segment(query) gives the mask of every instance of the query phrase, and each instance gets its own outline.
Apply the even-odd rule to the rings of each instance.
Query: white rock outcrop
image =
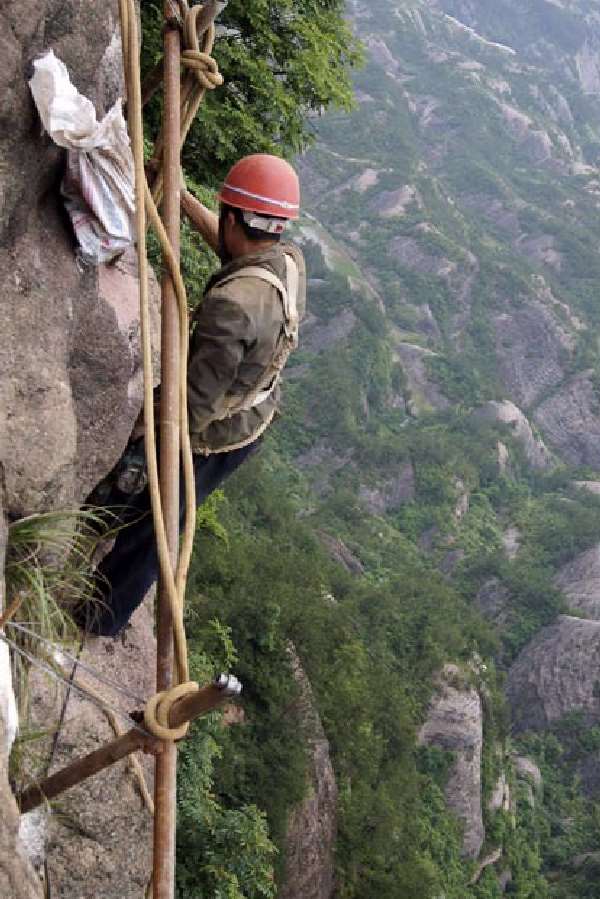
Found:
[[[487,403],[478,409],[475,414],[480,420],[509,425],[513,437],[520,445],[530,466],[535,469],[543,470],[551,467],[551,455],[541,439],[536,437],[527,418],[521,410],[509,400],[500,402],[492,401]]]
[[[482,814],[481,791],[481,760],[483,741],[483,715],[481,698],[476,689],[462,683],[464,675],[456,665],[446,665],[438,681],[438,690],[431,700],[426,721],[419,734],[420,745],[432,745],[454,753],[454,761],[446,787],[446,798],[448,805],[464,826],[463,851],[466,858],[476,859],[481,851],[485,835]]]
[[[308,796],[292,810],[288,820],[285,848],[285,873],[278,894],[279,899],[331,899],[334,887],[334,851],[337,829],[337,803],[338,791],[330,755],[329,745],[318,712],[310,683],[294,647],[290,646],[289,650],[294,676],[299,688],[299,697],[295,707],[291,710],[298,722],[299,734],[306,743],[308,752]]]

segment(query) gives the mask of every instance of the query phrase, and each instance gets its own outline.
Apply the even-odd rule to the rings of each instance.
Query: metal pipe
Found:
[[[166,266],[162,284],[161,384],[160,423],[160,483],[167,538],[173,570],[177,563],[179,536],[179,372],[180,341],[177,299],[173,283]],[[164,9],[166,24],[164,32],[164,194],[162,218],[175,255],[179,259],[180,241],[180,58],[181,50],[180,31],[170,23],[172,3],[165,0]],[[175,820],[177,747],[170,743],[161,754],[156,757],[155,790],[153,893],[154,899],[174,899],[175,879]],[[168,690],[173,684],[173,650],[172,621],[166,588],[161,578],[158,593],[157,645],[157,691]]]
[[[105,769],[133,752],[140,750],[157,755],[164,752],[166,744],[139,730],[135,728],[97,750],[55,773],[41,783],[27,788],[16,798],[23,814],[52,799]],[[174,705],[169,716],[169,726],[177,727],[187,721],[191,721],[219,707],[229,699],[238,695],[241,691],[241,686],[236,678],[222,674],[213,684],[203,688],[196,693],[180,700]]]
[[[222,675],[212,684],[203,688],[196,693],[187,696],[177,701],[170,710],[169,727],[177,727],[186,722],[192,721],[206,713],[215,709],[222,705],[226,700],[238,696],[243,688],[237,678],[229,675]]]

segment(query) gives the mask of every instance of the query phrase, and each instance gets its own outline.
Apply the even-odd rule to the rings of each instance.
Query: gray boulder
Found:
[[[410,462],[401,466],[397,475],[384,481],[378,486],[361,485],[359,489],[359,497],[369,512],[374,515],[383,515],[387,512],[414,500],[416,491],[414,467]]]
[[[533,417],[549,442],[566,462],[576,465],[586,465],[600,469],[600,416],[598,412],[598,398],[591,374],[587,372],[578,375],[561,385],[558,390],[538,407]]]
[[[301,343],[302,350],[315,353],[319,353],[332,348],[337,344],[347,339],[353,331],[357,323],[357,319],[352,309],[344,309],[327,323],[323,323],[315,317],[303,328]]]
[[[513,759],[516,773],[519,779],[526,780],[538,791],[542,785],[542,775],[539,767],[535,762],[528,758],[523,756],[515,756]]]
[[[569,606],[573,611],[583,613],[589,618],[600,621],[600,545],[596,545],[578,556],[561,568],[555,578],[554,583],[565,595]]]
[[[366,570],[360,559],[355,556],[344,542],[340,539],[332,536],[320,530],[318,534],[319,539],[325,548],[332,560],[338,563],[349,573],[358,576],[364,575]]]
[[[485,618],[500,627],[507,623],[509,612],[510,593],[498,578],[490,578],[482,584],[477,594],[475,601],[477,608]]]
[[[426,360],[437,356],[432,351],[410,343],[400,341],[395,346],[395,352],[405,372],[410,394],[409,408],[413,415],[417,415],[421,412],[448,408],[450,404],[433,380],[426,365]]]
[[[504,312],[494,317],[492,321],[496,340],[496,350],[499,372],[508,394],[515,403],[526,408],[536,401],[545,392],[561,383],[565,376],[565,361],[570,355],[574,346],[573,337],[562,327],[557,318],[540,302],[530,302],[519,306],[510,307]]]
[[[586,721],[597,724],[600,720],[600,693],[598,689],[598,669],[600,662],[600,622],[561,615],[556,622],[540,631],[522,651],[510,669],[507,684],[507,693],[516,732],[544,729],[550,724],[573,712],[582,712]]]

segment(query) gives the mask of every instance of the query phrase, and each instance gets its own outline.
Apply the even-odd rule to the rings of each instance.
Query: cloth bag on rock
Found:
[[[33,97],[44,127],[56,144],[67,149],[67,164],[61,190],[79,245],[78,257],[85,264],[98,264],[109,261],[134,244],[135,231],[134,165],[127,128],[122,111],[122,99],[118,100],[102,120],[98,122],[94,105],[73,86],[65,64],[50,51],[34,62],[35,72],[29,83]]]

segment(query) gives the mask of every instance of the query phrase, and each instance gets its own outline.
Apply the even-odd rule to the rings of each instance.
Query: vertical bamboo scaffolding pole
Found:
[[[173,283],[165,267],[162,284],[161,387],[160,422],[160,484],[168,544],[174,570],[177,562],[179,531],[179,400],[178,393],[179,371],[179,324],[176,295]],[[179,31],[168,24],[172,4],[165,0],[164,9],[166,24],[164,35],[164,195],[162,215],[166,230],[175,254],[179,259],[180,243],[180,60],[181,48]],[[177,747],[170,743],[156,759],[155,779],[154,853],[153,890],[154,899],[174,899],[175,877],[175,831]],[[171,614],[164,584],[159,582],[157,636],[157,691],[169,690],[173,677],[173,646]]]

